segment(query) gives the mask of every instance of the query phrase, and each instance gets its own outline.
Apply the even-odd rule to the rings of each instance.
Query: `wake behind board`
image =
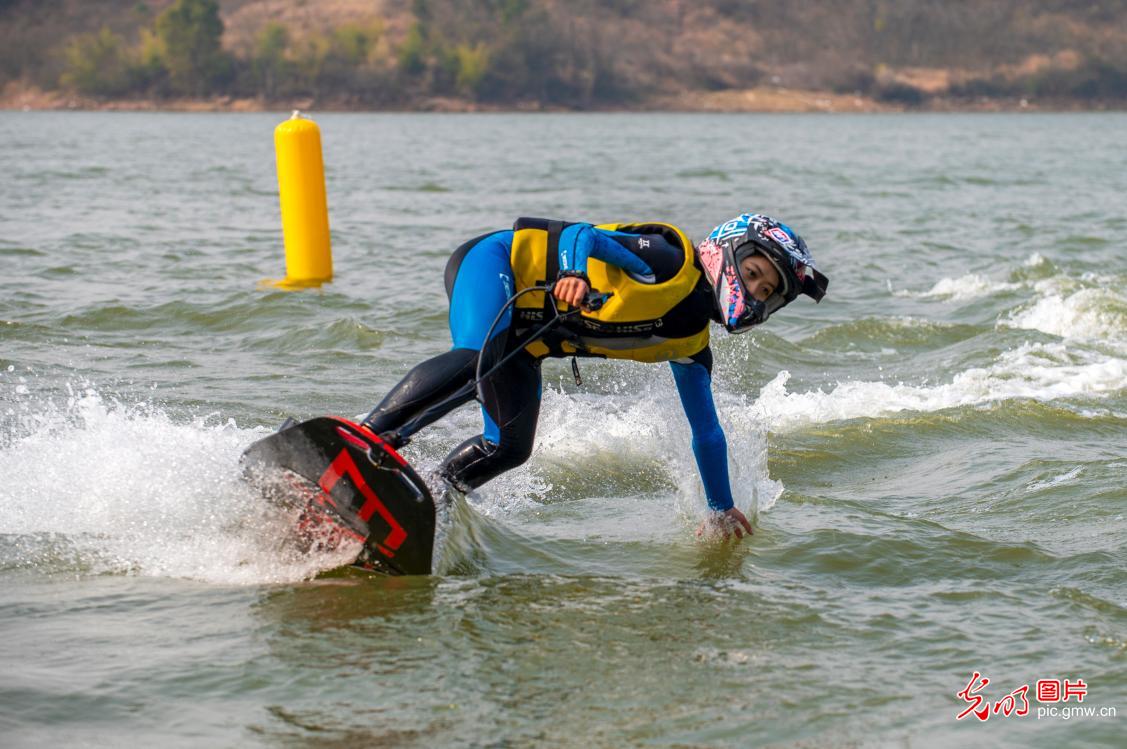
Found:
[[[428,488],[411,466],[387,443],[365,427],[339,417],[321,417],[281,428],[277,433],[251,444],[241,457],[244,477],[271,502],[286,510],[301,510],[298,522],[288,541],[302,551],[332,550],[349,541],[361,541],[364,546],[353,566],[394,575],[431,574],[436,509]]]

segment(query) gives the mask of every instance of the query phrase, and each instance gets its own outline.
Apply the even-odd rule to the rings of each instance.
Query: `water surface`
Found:
[[[1084,679],[1087,705],[1127,710],[1127,260],[1127,156],[1124,115],[321,115],[337,279],[319,292],[258,291],[256,281],[283,274],[271,132],[280,114],[2,113],[0,124],[0,580],[0,727],[9,745],[420,746],[1004,746],[1119,745],[1124,718],[1030,717],[954,720],[966,704],[955,696],[978,670],[992,681],[981,693],[991,701],[1037,679]],[[437,575],[407,580],[318,572],[340,560],[288,558],[273,546],[270,519],[236,476],[239,452],[290,415],[363,414],[415,363],[449,346],[441,269],[458,243],[524,215],[600,221],[667,219],[699,239],[712,225],[748,209],[779,216],[803,233],[832,284],[822,305],[802,299],[745,337],[714,331],[716,397],[727,434],[737,504],[758,514],[755,538],[734,548],[699,543],[693,531],[706,509],[675,390],[666,366],[585,361],[578,389],[565,363],[549,361],[537,449],[530,462],[452,508]],[[405,452],[425,471],[480,425],[469,407],[423,433]]]

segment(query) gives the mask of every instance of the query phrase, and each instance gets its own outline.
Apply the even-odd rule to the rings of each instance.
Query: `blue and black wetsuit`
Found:
[[[446,287],[450,300],[449,322],[453,344],[449,351],[415,366],[385,397],[366,421],[376,433],[391,432],[474,381],[479,352],[488,347],[487,361],[498,361],[498,355],[522,348],[530,325],[509,309],[497,324],[489,341],[484,340],[491,325],[517,288],[513,265],[514,231],[498,231],[470,240],[455,251],[446,269]],[[442,471],[447,480],[463,488],[473,488],[527,461],[532,451],[541,398],[540,358],[524,349],[481,384],[484,432],[462,443],[445,458]],[[558,233],[558,264],[561,271],[586,272],[590,257],[626,272],[636,284],[661,284],[692,262],[683,255],[693,249],[676,246],[660,233],[636,233],[595,228],[588,224],[571,224]],[[705,332],[703,349],[670,362],[680,398],[692,429],[692,444],[710,507],[723,511],[733,506],[728,474],[726,441],[717,417],[711,390],[712,355]],[[715,318],[714,304],[704,277],[658,324],[658,333],[675,337],[688,331],[707,330],[709,320]],[[661,339],[648,330],[646,339],[589,320],[573,334],[578,346],[580,337],[596,341],[601,347],[621,347],[614,355],[630,359],[629,347]],[[550,346],[545,356],[572,355]],[[473,400],[472,391],[461,402]]]

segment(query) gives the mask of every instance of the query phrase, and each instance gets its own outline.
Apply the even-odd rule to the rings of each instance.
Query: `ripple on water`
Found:
[[[30,247],[12,246],[0,246],[0,256],[19,257],[46,257],[47,253],[35,248]]]
[[[943,347],[974,337],[989,329],[982,326],[944,323],[920,318],[875,318],[871,317],[825,326],[801,342],[805,346],[813,347],[826,352],[852,351],[877,352],[889,348],[901,351],[905,349],[929,350]]]

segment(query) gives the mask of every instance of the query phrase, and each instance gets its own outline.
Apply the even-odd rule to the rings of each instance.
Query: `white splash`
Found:
[[[264,435],[209,416],[179,424],[159,409],[146,404],[129,405],[108,401],[90,388],[57,405],[41,401],[33,403],[0,448],[0,507],[0,533],[18,541],[17,562],[34,566],[54,548],[75,559],[67,571],[74,573],[119,573],[187,578],[226,584],[242,584],[297,581],[346,562],[324,557],[297,557],[277,547],[283,524],[241,480],[237,459],[247,444]]]
[[[661,493],[671,495],[673,509],[685,519],[701,518],[708,512],[707,502],[691,448],[691,432],[670,377],[666,385],[656,385],[644,396],[628,398],[592,393],[564,393],[551,388],[544,391],[539,430],[532,458],[523,466],[490,482],[477,493],[482,502],[474,507],[485,514],[501,514],[546,498],[566,477],[568,490],[595,496],[615,496],[623,494]],[[783,491],[782,484],[768,477],[765,422],[749,417],[744,398],[718,393],[717,403],[728,444],[730,478],[736,505],[746,512],[761,512],[770,509]]]
[[[1033,482],[1025,488],[1026,493],[1033,493],[1045,489],[1054,487],[1071,481],[1080,475],[1083,470],[1083,466],[1078,466],[1070,470],[1048,479]]]

